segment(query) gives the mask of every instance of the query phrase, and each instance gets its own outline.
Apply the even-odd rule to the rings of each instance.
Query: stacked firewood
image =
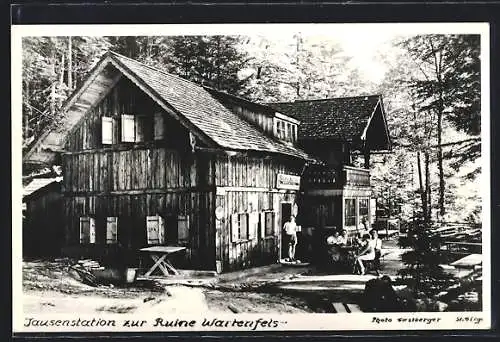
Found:
[[[92,271],[97,270],[102,270],[105,268],[100,266],[99,262],[89,259],[80,260],[75,264],[69,267],[77,272],[83,282],[88,285],[92,286],[97,287],[99,284],[96,277]]]

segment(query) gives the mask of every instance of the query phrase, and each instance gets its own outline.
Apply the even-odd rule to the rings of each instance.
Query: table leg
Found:
[[[163,262],[166,267],[176,275],[180,274],[179,273],[171,264],[168,259],[165,259],[164,262]]]
[[[153,260],[155,262],[151,268],[146,272],[145,276],[150,276],[157,267],[159,267],[164,275],[169,276],[168,271],[166,272],[165,268],[161,265],[162,263],[165,259],[167,255],[163,255],[160,257],[154,254],[151,254],[150,256]]]

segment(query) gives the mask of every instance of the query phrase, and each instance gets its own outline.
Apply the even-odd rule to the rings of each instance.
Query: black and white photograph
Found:
[[[489,40],[487,23],[375,24],[73,25],[12,26],[12,50],[13,221],[13,302],[14,332],[213,331],[488,329],[490,325],[490,270]]]

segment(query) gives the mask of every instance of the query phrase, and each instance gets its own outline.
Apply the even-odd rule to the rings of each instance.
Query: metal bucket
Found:
[[[137,268],[127,268],[125,271],[125,282],[129,284],[135,282],[137,275]]]

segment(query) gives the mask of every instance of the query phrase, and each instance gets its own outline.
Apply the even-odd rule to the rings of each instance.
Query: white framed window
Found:
[[[370,224],[369,215],[369,199],[367,198],[359,198],[358,201],[358,214],[360,225],[363,221],[365,225],[369,225]]]
[[[275,136],[280,139],[286,141],[293,142],[297,140],[296,136],[297,134],[297,125],[294,123],[289,122],[278,118],[274,118],[274,128]]]
[[[134,142],[136,141],[136,137],[135,132],[136,131],[135,116],[133,115],[126,114],[122,114],[121,117],[121,141],[124,142]]]
[[[232,215],[231,220],[231,232],[232,242],[235,242],[241,240],[245,240],[249,238],[248,235],[248,214],[246,213],[237,213]]]
[[[273,236],[274,234],[274,229],[275,215],[274,211],[265,211],[260,213],[261,237],[263,238],[269,236]]]
[[[101,137],[101,141],[103,145],[108,145],[113,144],[114,122],[112,117],[102,117],[101,124],[101,130],[102,132]]]
[[[116,244],[118,241],[118,217],[107,217],[106,220],[106,243],[109,244]]]
[[[146,219],[147,241],[148,245],[159,245],[165,243],[165,225],[164,218],[158,214],[153,216],[147,216]]]
[[[285,139],[286,137],[285,123],[281,120],[278,120],[277,124],[278,136],[279,139]]]
[[[344,225],[347,226],[356,226],[356,216],[357,218],[356,211],[356,200],[353,198],[346,198],[344,204],[345,202],[344,215]]]
[[[95,220],[94,218],[90,217],[80,217],[79,221],[80,241],[81,244],[94,244],[96,243]]]

